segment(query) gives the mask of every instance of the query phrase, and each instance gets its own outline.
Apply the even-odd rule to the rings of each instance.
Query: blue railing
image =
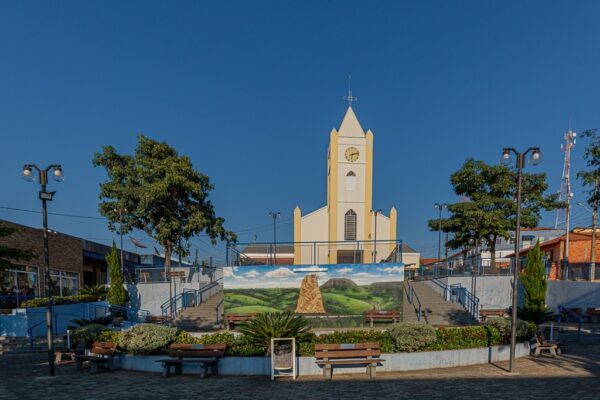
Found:
[[[170,299],[166,301],[160,306],[163,319],[168,320],[173,320],[182,311],[186,308],[200,305],[205,299],[204,293],[213,288],[220,285],[220,280],[209,284],[199,289],[183,289],[183,292],[177,294]]]
[[[560,333],[560,327],[562,318],[564,314],[566,314],[577,322],[578,326],[577,335],[577,341],[580,342],[581,340],[581,326],[583,322],[583,318],[579,315],[574,312],[570,309],[559,304],[558,309],[558,316],[557,321],[558,329],[558,333]]]
[[[435,284],[443,290],[443,296],[446,301],[456,302],[461,305],[477,320],[479,320],[479,305],[480,301],[478,297],[474,295],[465,288],[460,283],[458,284],[448,285],[437,279],[431,279],[431,282]]]
[[[426,313],[426,309],[423,308],[420,300],[413,287],[410,283],[409,281],[405,281],[407,285],[407,298],[410,304],[412,304],[417,314],[417,320],[420,322],[422,314],[425,318],[427,317]],[[415,306],[415,300],[417,304]]]

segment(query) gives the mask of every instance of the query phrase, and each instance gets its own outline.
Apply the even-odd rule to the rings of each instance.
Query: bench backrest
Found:
[[[102,355],[114,355],[117,349],[117,345],[116,343],[108,342],[94,342],[91,350],[89,351],[93,354]]]
[[[503,309],[488,309],[486,310],[481,310],[479,311],[480,315],[498,315],[502,316],[506,314],[506,311]]]
[[[366,359],[380,356],[381,354],[379,342],[371,342],[367,343],[345,344],[315,344],[315,358],[324,360],[341,359],[354,359],[358,358],[362,359]]]
[[[369,317],[400,317],[400,312],[391,310],[387,311],[383,310],[381,311],[369,311],[365,312],[365,315]]]
[[[174,344],[169,347],[169,355],[175,357],[223,357],[225,354],[226,344]]]
[[[225,316],[228,322],[240,322],[249,320],[255,318],[257,315],[257,313],[240,313],[238,314],[226,314]]]

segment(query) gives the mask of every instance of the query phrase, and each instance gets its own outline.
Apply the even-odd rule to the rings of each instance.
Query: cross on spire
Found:
[[[358,98],[353,96],[352,94],[351,85],[351,77],[349,74],[348,79],[348,95],[343,97],[344,100],[348,102],[348,107],[350,107],[352,106],[352,102],[358,100]]]

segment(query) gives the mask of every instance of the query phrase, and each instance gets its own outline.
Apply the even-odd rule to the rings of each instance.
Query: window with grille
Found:
[[[345,240],[352,240],[352,241],[356,240],[356,214],[352,209],[347,211],[345,215]]]

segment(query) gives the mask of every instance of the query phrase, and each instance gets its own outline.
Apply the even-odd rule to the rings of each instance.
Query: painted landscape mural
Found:
[[[324,316],[356,317],[370,310],[402,310],[402,282],[404,278],[404,264],[391,264],[364,265],[346,264],[309,266],[244,266],[224,268],[225,306],[225,313],[242,313],[278,311],[291,311],[313,317]]]

